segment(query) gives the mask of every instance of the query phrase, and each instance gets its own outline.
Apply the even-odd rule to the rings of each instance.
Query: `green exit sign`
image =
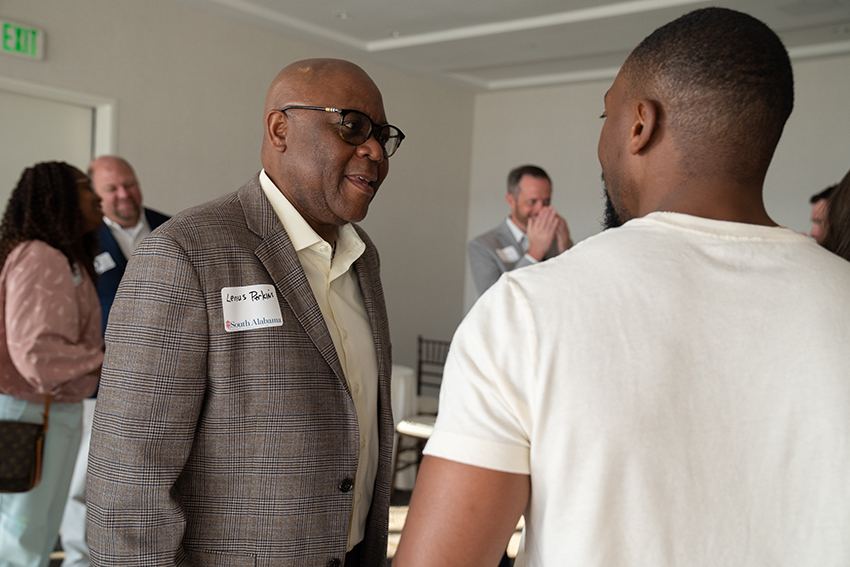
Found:
[[[37,59],[43,59],[44,31],[20,24],[4,20],[0,20],[0,53],[8,54]]]

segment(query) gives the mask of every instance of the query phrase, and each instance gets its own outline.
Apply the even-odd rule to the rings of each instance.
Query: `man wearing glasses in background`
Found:
[[[89,463],[89,534],[93,564],[220,565],[263,564],[384,565],[386,558],[393,425],[390,406],[390,342],[376,250],[366,234],[353,223],[362,220],[388,171],[389,159],[405,136],[387,121],[379,89],[362,69],[344,60],[317,59],[297,62],[283,69],[269,88],[265,106],[261,172],[235,193],[182,213],[147,239],[136,251],[113,306]]]

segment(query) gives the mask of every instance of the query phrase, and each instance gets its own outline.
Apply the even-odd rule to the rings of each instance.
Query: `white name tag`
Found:
[[[504,248],[495,250],[502,262],[512,263],[518,261],[520,257],[516,250],[513,246],[509,246]]]
[[[221,288],[224,324],[226,332],[235,332],[269,327],[282,326],[282,317],[274,286],[270,284]]]
[[[109,252],[103,252],[95,257],[93,261],[94,267],[97,274],[100,275],[111,269],[116,267],[117,265]]]

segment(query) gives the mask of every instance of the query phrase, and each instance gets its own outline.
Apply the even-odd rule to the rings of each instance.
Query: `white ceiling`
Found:
[[[764,21],[779,34],[794,59],[850,53],[850,0],[730,0],[722,4],[695,0],[636,0],[621,2],[586,0],[181,0],[188,3],[316,43],[322,44],[409,72],[461,84],[478,91],[558,84],[613,77],[631,49],[655,28],[695,8],[720,5],[744,11]]]

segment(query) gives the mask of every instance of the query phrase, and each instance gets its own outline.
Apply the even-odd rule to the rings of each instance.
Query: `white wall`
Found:
[[[568,221],[574,242],[599,232],[603,201],[596,147],[601,126],[602,99],[612,80],[574,85],[482,94],[475,97],[471,181],[467,240],[491,228],[509,214],[504,198],[507,171],[524,163],[535,163],[547,170],[553,180],[553,204]],[[850,56],[794,62],[796,102],[766,179],[765,198],[768,211],[776,222],[798,231],[807,232],[809,228],[809,196],[840,179],[850,167],[850,114],[847,101],[850,91]],[[464,304],[467,311],[478,297],[467,267]]]
[[[369,64],[348,54],[312,45],[170,0],[127,1],[123,0],[5,0],[0,3],[0,17],[43,29],[46,33],[46,60],[32,61],[0,55],[0,76],[117,100],[117,151],[134,165],[148,206],[171,213],[235,190],[258,171],[264,97],[270,81],[283,66],[306,57],[327,56],[353,59],[370,73],[383,92],[388,118],[409,136],[391,163],[391,170],[363,224],[379,248],[396,362],[414,364],[416,334],[449,339],[462,315],[465,228],[474,95],[384,67]]]

